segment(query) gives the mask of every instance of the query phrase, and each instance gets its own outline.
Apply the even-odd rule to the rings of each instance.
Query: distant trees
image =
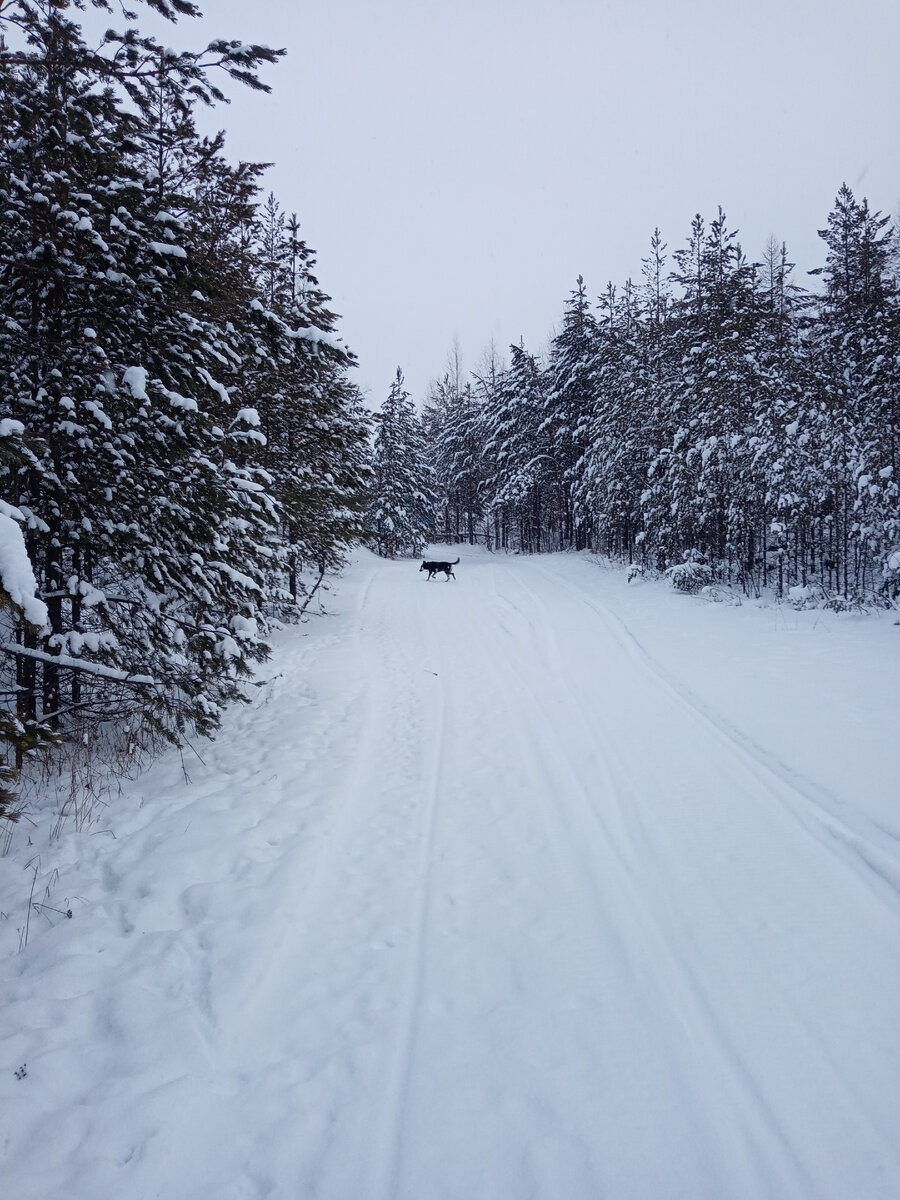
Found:
[[[423,414],[423,436],[433,474],[433,483],[437,493],[435,536],[443,541],[475,543],[478,528],[484,515],[481,408],[473,383],[465,381],[460,352],[457,345],[451,353],[447,369],[441,379],[432,383]]]
[[[552,433],[545,419],[547,380],[536,358],[519,345],[510,347],[510,364],[495,383],[483,416],[485,436],[484,457],[489,469],[483,488],[488,516],[493,523],[495,544],[504,547],[514,545],[529,552],[556,548],[555,537],[560,532],[562,469],[553,456]]]
[[[806,589],[835,606],[896,594],[900,580],[900,493],[897,480],[900,401],[900,308],[897,237],[890,222],[843,186],[822,235],[827,250],[820,293],[805,292],[794,283],[786,248],[771,240],[760,263],[748,262],[721,209],[711,223],[695,217],[686,244],[670,257],[657,229],[638,285],[610,286],[594,305],[579,277],[545,363],[516,345],[506,368],[492,379],[437,385],[429,428],[431,455],[439,465],[440,505],[451,513],[465,493],[468,537],[525,551],[585,547],[689,580],[727,580],[752,593],[766,586]],[[447,451],[465,445],[464,457]]]
[[[368,479],[368,420],[346,372],[354,360],[335,333],[335,318],[312,273],[314,258],[273,198],[258,206],[259,165],[227,163],[221,137],[201,138],[192,119],[195,104],[222,99],[215,73],[261,89],[258,70],[281,52],[219,39],[200,53],[170,51],[131,25],[93,51],[58,0],[8,0],[0,13],[0,490],[2,512],[20,531],[47,620],[37,626],[10,597],[5,574],[0,592],[0,650],[7,770],[15,771],[28,747],[44,737],[104,738],[132,748],[216,729],[225,703],[242,696],[241,681],[265,654],[268,617],[299,612],[304,601],[303,566],[321,573],[339,563],[346,546],[361,532]],[[196,15],[194,4],[147,0],[163,16]]]
[[[434,531],[435,496],[432,473],[426,458],[422,426],[409,393],[405,390],[402,370],[398,367],[390,392],[377,418],[373,460],[374,480],[373,496],[368,515],[369,528],[373,531],[377,551],[382,557],[393,558],[401,554],[419,555]]]

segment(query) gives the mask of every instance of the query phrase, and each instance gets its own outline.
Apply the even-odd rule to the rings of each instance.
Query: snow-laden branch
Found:
[[[6,642],[0,642],[0,651],[11,654],[30,658],[62,668],[76,670],[113,681],[138,685],[153,685],[157,682],[152,676],[135,674],[98,663],[86,662],[67,655],[53,655],[37,650]]]
[[[11,506],[4,504],[4,511],[0,512],[0,586],[15,606],[20,609],[29,624],[41,627],[47,624],[48,614],[46,604],[36,596],[37,586],[23,536],[15,517],[21,519],[22,514]]]
[[[306,341],[317,348],[321,343],[342,354],[347,354],[347,347],[342,337],[311,325],[293,328],[280,316],[275,312],[267,308],[258,298],[254,298],[249,305],[251,310],[260,314],[267,320],[279,327],[290,339]]]

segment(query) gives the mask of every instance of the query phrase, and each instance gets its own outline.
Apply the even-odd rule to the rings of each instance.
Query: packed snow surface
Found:
[[[428,557],[457,558],[456,580],[428,582],[411,561],[384,562],[362,552],[328,599],[329,614],[281,634],[251,705],[229,714],[224,732],[197,757],[169,755],[85,826],[38,850],[43,824],[21,826],[2,871],[5,961],[2,1043],[0,1176],[14,1200],[687,1200],[895,1200],[900,1193],[900,835],[897,721],[900,705],[897,614],[855,617],[775,606],[710,604],[571,555],[528,559],[442,546]],[[27,947],[17,953],[33,879],[36,886]]]

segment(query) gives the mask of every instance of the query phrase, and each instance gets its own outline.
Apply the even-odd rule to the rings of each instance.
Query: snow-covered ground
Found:
[[[361,552],[330,600],[331,614],[279,635],[265,685],[197,759],[168,755],[88,827],[48,846],[24,824],[1,865],[4,965],[0,1066],[2,1194],[19,1200],[706,1200],[895,1200],[900,1193],[900,633],[893,614],[853,617],[774,606],[709,604],[573,556],[497,557],[461,546],[457,580],[427,582],[411,562],[384,562]],[[16,954],[31,886],[30,861],[40,866],[34,898],[74,915],[32,912],[27,949]]]

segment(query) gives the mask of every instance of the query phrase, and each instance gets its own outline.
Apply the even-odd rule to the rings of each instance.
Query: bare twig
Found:
[[[24,936],[20,938],[20,943],[19,948],[20,952],[26,948],[28,943],[30,924],[30,918],[34,893],[38,871],[38,863],[33,866],[33,875],[31,889],[30,891]]]
[[[325,568],[321,567],[317,580],[308,594],[302,606],[301,606],[299,615],[302,617],[305,613],[307,608],[318,590],[323,581],[325,574]]]

